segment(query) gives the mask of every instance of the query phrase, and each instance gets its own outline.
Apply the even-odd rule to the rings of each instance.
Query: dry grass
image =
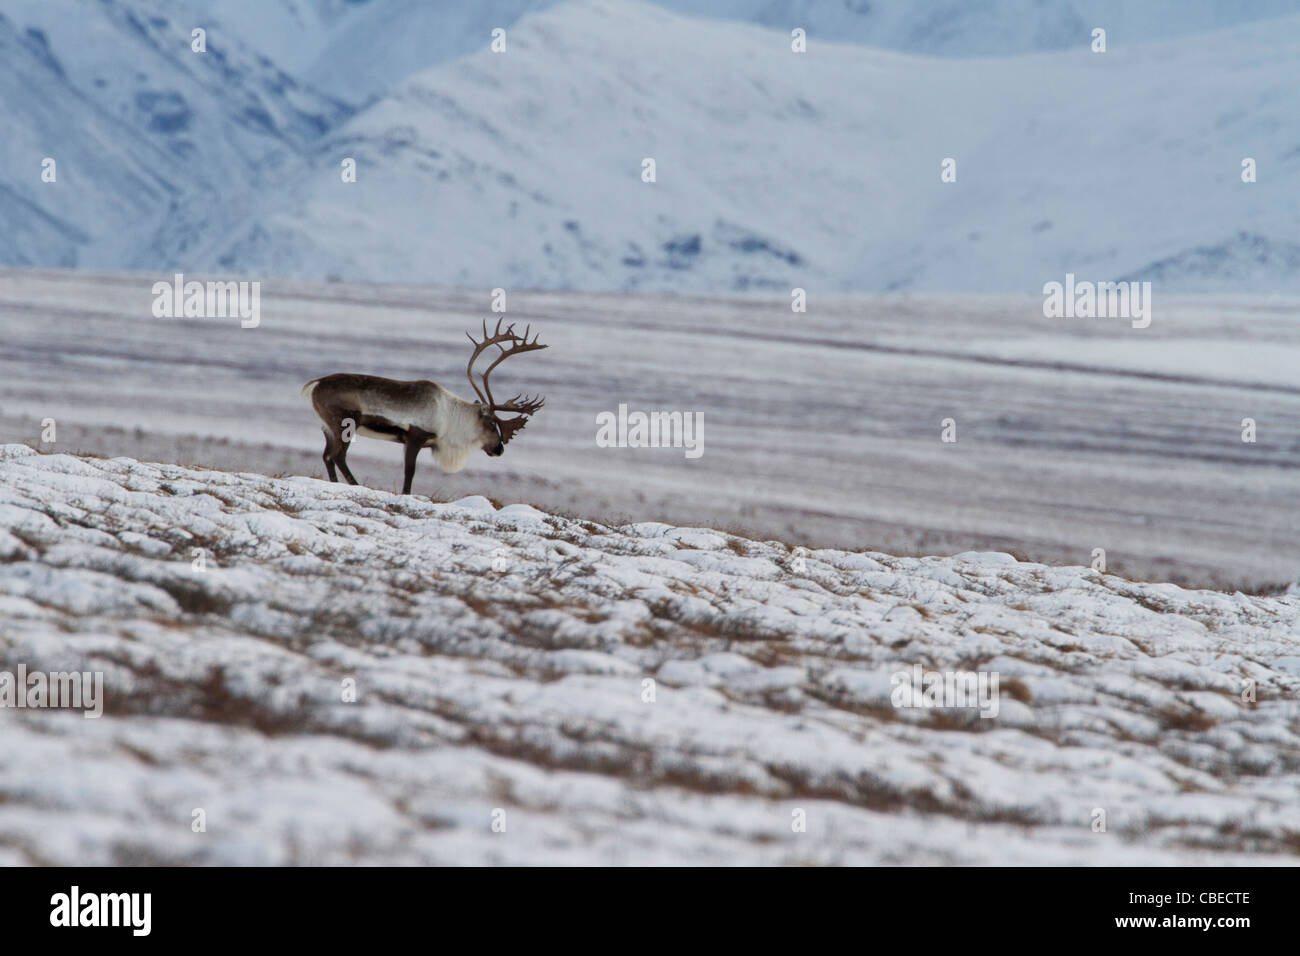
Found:
[[[1204,712],[1189,706],[1179,707],[1175,705],[1161,709],[1155,716],[1160,720],[1163,731],[1174,730],[1196,732],[1202,732],[1216,726],[1217,721]]]
[[[1009,697],[1024,704],[1029,705],[1033,703],[1033,697],[1029,688],[1018,678],[1012,678],[1000,682],[1000,691],[1005,691]]]

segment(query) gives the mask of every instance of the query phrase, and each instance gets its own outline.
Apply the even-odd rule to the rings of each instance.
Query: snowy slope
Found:
[[[354,9],[348,19],[331,31],[302,70],[309,82],[354,105],[372,101],[392,91],[412,74],[487,47],[494,29],[510,29],[521,16],[553,6],[557,0],[475,0],[471,4],[458,0],[373,0]]]
[[[81,91],[70,83],[60,62],[54,59],[45,34],[19,24],[0,13],[0,104],[4,105],[4,135],[0,137],[0,258],[9,263],[72,266],[78,264],[103,227],[129,222],[144,223],[143,233],[153,228],[169,200],[181,192],[186,178],[179,158],[146,142],[115,118],[86,101]],[[42,183],[42,163],[46,156],[55,160],[56,183]]]
[[[998,56],[1075,47],[1089,41],[1093,26],[1106,27],[1110,46],[1118,48],[1300,12],[1300,0],[1256,0],[1247,6],[1234,0],[1076,0],[984,0],[871,0],[661,0],[656,4],[685,16],[722,19],[764,26],[788,35],[795,26],[805,30],[812,43],[845,42],[927,55]],[[258,24],[247,34],[271,47],[283,32],[262,28],[263,21],[292,23],[293,45],[271,56],[292,71],[301,67],[310,83],[355,104],[387,93],[412,74],[483,48],[494,28],[511,29],[521,16],[556,6],[556,0],[382,0],[352,5],[346,17],[336,15],[337,0],[321,0],[321,7],[299,0],[237,0],[222,5],[222,15],[229,24]]]
[[[815,41],[851,42],[926,55],[999,56],[1076,47],[1089,38],[1093,27],[1107,28],[1109,45],[1122,47],[1300,12],[1297,0],[1253,0],[1247,5],[1234,0],[982,0],[724,0],[658,0],[664,6],[686,14],[733,19],[787,31],[802,26]]]
[[[39,455],[13,444],[0,450],[0,671],[103,670],[105,715],[0,708],[0,860],[9,863],[1158,863],[1295,863],[1300,828],[1299,597],[1262,598],[1136,583],[1085,569],[1021,564],[999,553],[905,560],[878,553],[806,552],[698,529],[642,524],[612,528],[473,497],[445,504],[303,479],[280,480],[137,462]],[[1000,674],[998,717],[892,706],[890,674],[912,665]],[[190,831],[195,808],[206,811],[206,833]],[[792,811],[807,813],[807,833],[792,832]],[[340,687],[353,678],[359,698],[344,704]],[[192,570],[193,548],[207,551],[206,571]],[[506,832],[492,832],[495,808],[506,811]],[[1256,701],[1242,702],[1243,679],[1255,681]],[[1106,832],[1093,832],[1096,809],[1106,810]]]
[[[152,0],[132,0],[143,8],[163,13],[190,27],[199,26],[214,32],[238,37],[242,45],[256,49],[280,69],[300,78],[336,36],[356,32],[361,20],[368,19],[372,13],[394,4],[392,0],[245,0]]]
[[[609,0],[575,0],[517,23],[505,56],[485,51],[421,74],[316,144],[309,169],[289,169],[255,223],[203,251],[214,268],[296,275],[481,286],[722,292],[754,289],[1038,291],[1068,271],[1097,279],[1157,276],[1161,291],[1220,289],[1268,292],[1300,289],[1300,277],[1284,248],[1247,272],[1230,257],[1196,259],[1204,268],[1183,274],[1160,266],[1229,241],[1244,231],[1278,246],[1296,235],[1300,214],[1293,188],[1300,160],[1289,119],[1300,106],[1292,69],[1300,48],[1300,17],[1097,56],[1084,50],[989,61],[935,60],[828,43],[801,57],[790,52],[786,35],[733,23],[686,19],[653,6]],[[1249,154],[1262,170],[1256,184],[1240,182],[1240,161]],[[358,183],[340,182],[341,158],[358,160]],[[940,161],[958,159],[958,182],[940,183]],[[642,158],[655,158],[657,183],[641,182]]]
[[[4,136],[0,138],[0,238],[0,261],[46,265],[117,266],[168,269],[191,262],[190,246],[200,232],[224,232],[246,221],[265,172],[299,156],[305,144],[348,116],[349,108],[300,84],[239,38],[148,0],[110,0],[91,4],[65,0],[10,0],[0,12],[0,100],[5,116]],[[190,29],[205,24],[210,27],[206,54],[190,50]],[[42,182],[41,163],[48,156],[57,162],[57,182]]]

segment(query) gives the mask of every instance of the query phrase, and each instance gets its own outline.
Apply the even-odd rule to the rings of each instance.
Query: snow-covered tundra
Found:
[[[103,674],[102,717],[71,708],[0,707],[0,863],[1185,863],[1296,863],[1300,858],[1299,594],[1262,597],[1141,584],[1081,567],[1034,566],[994,552],[921,559],[801,548],[656,523],[609,527],[473,497],[446,504],[359,487],[38,452],[0,445],[0,672]],[[997,675],[995,708],[899,706],[899,678],[921,672]]]

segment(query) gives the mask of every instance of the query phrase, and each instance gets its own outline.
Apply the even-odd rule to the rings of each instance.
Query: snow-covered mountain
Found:
[[[101,718],[66,710],[0,708],[0,862],[57,864],[638,863],[1294,863],[1300,828],[1297,696],[1300,691],[1300,596],[1266,598],[1139,583],[1089,570],[1026,564],[996,552],[916,559],[765,544],[710,530],[645,523],[613,528],[474,497],[448,503],[326,483],[60,455],[0,445],[0,672],[102,672]],[[997,674],[996,709],[907,707],[895,676],[922,671]]]
[[[1293,186],[1300,173],[1300,152],[1288,119],[1300,106],[1291,68],[1300,50],[1300,17],[1101,56],[1079,51],[989,61],[935,60],[841,45],[793,55],[784,34],[726,22],[685,19],[653,6],[609,0],[579,0],[520,21],[503,56],[486,50],[421,74],[319,142],[306,170],[290,172],[261,215],[232,241],[207,249],[218,268],[480,286],[717,291],[801,286],[837,290],[1036,290],[1069,272],[1101,279],[1133,274],[1248,231],[1273,243],[1298,233],[1300,209]],[[1256,291],[1300,288],[1300,276],[1281,255],[1258,274],[1205,258],[1189,284]],[[342,184],[338,164],[345,155],[358,159],[358,183]],[[1258,163],[1259,181],[1248,185],[1239,178],[1245,155]],[[940,182],[943,158],[957,160],[957,182]],[[645,157],[654,158],[656,183],[641,180]]]
[[[196,233],[232,229],[246,220],[264,184],[264,172],[297,157],[309,143],[350,113],[346,105],[308,89],[236,37],[213,29],[204,54],[191,52],[191,21],[150,0],[111,0],[93,4],[67,0],[10,0],[0,11],[0,100],[5,114],[0,160],[0,261],[15,263],[153,268],[185,261]],[[41,179],[45,158],[55,160],[53,183]]]
[[[13,0],[0,18],[1,92],[8,132],[0,152],[0,262],[451,284],[720,293],[755,289],[1033,291],[1071,271],[1085,278],[1158,277],[1163,291],[1296,291],[1300,282],[1288,245],[1298,233],[1295,59],[1300,50],[1300,16],[1231,26],[1295,6],[1271,1],[1242,12],[1217,0],[1183,4],[993,2],[847,5],[825,2],[672,3],[680,12],[631,0],[499,1],[478,4],[328,0],[238,0],[209,11],[198,1],[121,0],[85,5],[68,0]],[[1053,52],[972,60],[883,52],[870,43],[929,53]],[[1111,23],[1109,52],[1089,53],[1087,23]],[[791,53],[788,23],[809,29],[809,52]],[[189,29],[208,29],[209,53],[190,52]],[[508,27],[507,53],[487,50],[494,25]],[[59,160],[59,183],[40,182],[40,161]],[[957,159],[957,183],[940,183],[940,161]],[[358,159],[358,182],[341,182],[340,161]],[[1240,181],[1243,158],[1257,160],[1258,182]],[[656,183],[641,182],[644,158],[656,160]]]
[[[801,26],[813,41],[849,42],[926,55],[999,56],[1076,47],[1096,27],[1106,28],[1108,43],[1120,47],[1233,26],[1257,20],[1300,13],[1298,0],[1253,0],[1248,4],[1230,0],[971,0],[657,0],[662,5],[685,14],[732,19],[785,31]]]
[[[925,55],[996,56],[1079,47],[1097,26],[1108,29],[1108,43],[1118,48],[1300,12],[1300,0],[1256,0],[1248,5],[1231,0],[1052,0],[772,0],[658,0],[656,4],[688,17],[721,19],[758,25],[788,34],[795,27],[804,29],[812,43],[852,43]],[[556,0],[385,0],[346,4],[346,16],[340,12],[340,0],[278,0],[236,0],[221,5],[223,19],[235,29],[247,23],[249,38],[282,36],[275,25],[291,26],[294,44],[273,57],[291,70],[303,68],[308,81],[351,103],[386,94],[410,75],[483,48],[493,28],[510,28],[522,16],[557,6]]]

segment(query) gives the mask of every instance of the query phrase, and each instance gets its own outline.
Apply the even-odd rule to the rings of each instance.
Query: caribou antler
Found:
[[[531,399],[518,395],[503,403],[495,403],[490,388],[489,377],[492,371],[509,356],[549,347],[538,342],[539,335],[529,340],[531,325],[527,326],[522,336],[515,332],[513,323],[502,330],[502,320],[498,320],[495,330],[490,335],[483,322],[483,341],[476,340],[467,331],[467,336],[475,347],[467,365],[467,376],[480,402],[491,410],[500,430],[502,444],[507,443],[516,431],[523,428],[527,418],[543,406],[545,400],[539,396]],[[482,352],[495,344],[500,353],[480,375],[482,390],[475,380],[473,370],[474,363]],[[496,412],[516,412],[520,417],[502,420]]]

